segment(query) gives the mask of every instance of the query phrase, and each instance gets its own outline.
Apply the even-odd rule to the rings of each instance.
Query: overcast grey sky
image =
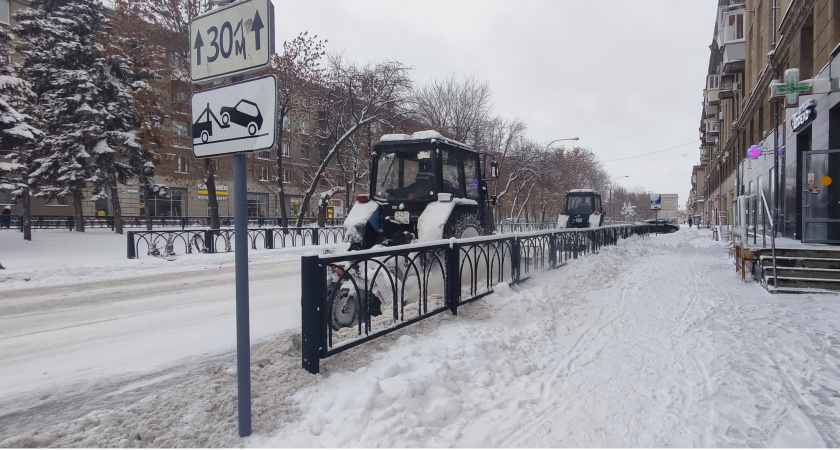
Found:
[[[300,1],[272,0],[275,6],[277,47],[304,31],[328,40],[327,51],[343,51],[348,58],[359,62],[394,59],[414,68],[413,79],[419,84],[456,74],[488,81],[493,91],[493,113],[509,118],[519,117],[527,126],[527,137],[544,144],[558,138],[581,137],[578,142],[561,142],[556,144],[576,144],[594,151],[613,178],[629,174],[629,178],[616,180],[616,185],[653,192],[678,194],[682,209],[690,189],[691,167],[699,162],[699,124],[717,0],[413,0],[316,0]],[[647,156],[623,159],[677,146],[681,147]]]

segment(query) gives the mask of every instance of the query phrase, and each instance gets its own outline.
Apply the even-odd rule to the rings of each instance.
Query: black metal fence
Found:
[[[506,222],[504,221],[496,225],[496,229],[499,234],[504,234],[516,232],[525,232],[532,231],[547,230],[556,228],[556,222],[551,221],[545,222]]]
[[[190,227],[210,227],[210,217],[173,217],[153,216],[151,219],[152,227],[179,227],[183,229]],[[29,217],[33,229],[60,229],[65,228],[71,230],[75,228],[75,216],[67,216],[38,215]],[[85,228],[115,228],[114,216],[83,216]],[[282,227],[282,219],[278,217],[249,217],[248,222],[249,226],[260,227]],[[146,216],[122,216],[124,228],[146,228]],[[23,224],[21,215],[10,215],[10,229],[23,230]],[[234,216],[220,216],[220,226],[234,226]],[[343,219],[326,219],[326,226],[339,226],[343,223]],[[314,223],[315,219],[305,218],[304,225]],[[296,219],[286,219],[289,223],[297,220]]]
[[[650,229],[645,225],[618,225],[598,229],[541,231],[507,236],[489,236],[426,244],[416,244],[381,250],[370,250],[329,255],[312,255],[302,257],[302,366],[311,373],[318,373],[320,360],[448,310],[457,315],[458,307],[492,293],[494,287],[501,282],[518,283],[528,278],[530,273],[557,268],[570,259],[596,251],[605,245],[615,245],[619,239],[635,234],[646,236]]]
[[[235,251],[235,229],[210,230],[206,229],[184,229],[175,230],[127,231],[127,257],[131,259],[140,257],[141,255],[171,257],[180,254],[203,253],[221,253]],[[344,227],[288,227],[286,228],[248,228],[248,241],[251,250],[284,248],[342,242],[344,235]]]

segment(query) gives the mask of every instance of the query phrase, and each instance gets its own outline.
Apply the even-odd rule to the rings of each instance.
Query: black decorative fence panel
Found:
[[[647,225],[618,225],[596,229],[535,231],[528,233],[503,236],[497,235],[327,255],[310,255],[302,257],[302,353],[303,367],[312,373],[318,373],[320,360],[445,311],[457,314],[458,306],[486,297],[501,282],[518,283],[528,278],[531,273],[554,269],[579,256],[598,251],[603,245],[615,245],[620,238],[627,238],[634,234],[645,236],[649,230]]]
[[[127,257],[131,259],[143,256],[173,257],[180,254],[203,253],[221,253],[235,251],[235,230],[231,228],[224,228],[216,231],[205,229],[158,230],[148,231],[127,231]],[[317,228],[313,227],[300,227],[298,228],[248,228],[248,247],[253,250],[273,249],[343,242],[344,231],[342,227]]]

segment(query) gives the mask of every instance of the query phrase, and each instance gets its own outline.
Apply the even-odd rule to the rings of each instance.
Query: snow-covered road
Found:
[[[230,349],[235,345],[235,267],[224,265],[199,270],[179,271],[144,276],[0,291],[0,359],[3,363],[3,374],[0,380],[0,436],[19,430],[32,428],[32,417],[50,417],[47,422],[78,417],[80,412],[125,404],[119,397],[130,391],[133,398],[176,382],[211,361],[235,360]],[[249,268],[252,341],[259,344],[281,331],[300,326],[300,262],[294,261],[254,264]]]
[[[728,447],[735,446],[838,447],[840,440],[840,297],[836,294],[771,295],[753,282],[742,283],[723,243],[712,241],[710,231],[684,228],[675,234],[629,239],[515,286],[498,285],[494,294],[459,309],[459,316],[442,314],[322,361],[321,374],[311,375],[301,369],[298,330],[285,331],[254,353],[252,371],[254,435],[243,440],[237,436],[235,362],[216,361],[205,371],[130,405],[103,408],[82,417],[2,440],[0,446],[71,446],[234,447],[238,446],[495,447]]]

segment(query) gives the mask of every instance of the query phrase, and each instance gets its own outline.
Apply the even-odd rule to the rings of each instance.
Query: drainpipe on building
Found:
[[[774,119],[774,174],[772,186],[774,190],[773,199],[773,223],[778,225],[779,195],[780,191],[779,184],[780,175],[779,174],[778,133],[779,117],[779,101],[773,101]],[[773,80],[778,80],[779,75],[777,67],[773,63],[772,59],[775,54],[776,44],[776,30],[777,26],[776,19],[776,0],[772,1],[772,39],[770,51],[767,57],[768,66],[773,70]]]
[[[719,154],[718,159],[718,176],[719,180],[718,187],[718,207],[716,216],[717,216],[718,233],[720,233],[720,229],[722,224],[721,218],[722,204],[722,169],[721,158]]]

